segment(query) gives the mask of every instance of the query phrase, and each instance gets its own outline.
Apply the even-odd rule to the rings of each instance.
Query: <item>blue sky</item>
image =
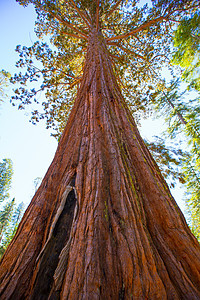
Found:
[[[26,110],[22,111],[18,111],[16,107],[12,107],[9,101],[9,97],[6,97],[0,107],[0,161],[4,158],[9,158],[13,161],[14,171],[12,186],[10,193],[11,197],[15,197],[17,202],[23,201],[26,205],[29,203],[34,193],[34,180],[35,178],[44,176],[53,158],[57,145],[56,140],[50,136],[50,131],[45,129],[45,123],[40,123],[34,127],[29,121],[29,116],[30,112]],[[3,69],[13,74],[19,70],[15,66],[18,56],[15,50],[17,45],[24,45],[29,46],[36,38],[34,32],[34,24],[36,16],[33,6],[29,6],[24,8],[13,0],[0,0],[0,39],[1,43],[0,50],[0,70]],[[140,130],[143,136],[151,140],[151,136],[156,135],[162,128],[162,123],[159,121],[149,121],[145,120]],[[182,210],[184,210],[183,193],[182,189],[177,188],[172,192]],[[11,93],[12,85],[7,93]]]
[[[16,107],[12,107],[9,101],[9,97],[6,97],[0,107],[0,159],[5,158],[11,158],[13,162],[14,172],[12,183],[12,189],[10,192],[11,197],[16,197],[17,202],[22,202],[29,203],[34,193],[34,179],[37,177],[43,177],[53,158],[57,145],[56,139],[50,137],[50,133],[42,123],[35,126],[29,122],[29,113],[26,111],[18,111]],[[12,74],[17,71],[15,64],[18,59],[18,55],[15,51],[16,45],[31,45],[35,39],[34,28],[35,19],[36,15],[33,7],[31,6],[24,8],[13,0],[0,0],[0,39],[1,43],[0,50],[0,69],[4,69]],[[10,94],[12,87],[6,93]]]

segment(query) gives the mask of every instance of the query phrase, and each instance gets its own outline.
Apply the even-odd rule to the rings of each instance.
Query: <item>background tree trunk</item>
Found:
[[[1,299],[71,299],[199,299],[200,269],[199,243],[191,233],[158,168],[141,138],[134,121],[119,90],[105,44],[101,34],[93,31],[89,40],[83,77],[73,109],[61,139],[53,161],[47,173],[26,212],[15,236],[1,262]]]

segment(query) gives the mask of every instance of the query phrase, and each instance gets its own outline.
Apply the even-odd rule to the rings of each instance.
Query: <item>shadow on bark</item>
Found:
[[[64,247],[69,239],[70,235],[71,228],[73,220],[75,206],[76,204],[76,199],[74,190],[71,190],[68,195],[62,212],[59,217],[54,229],[51,237],[43,252],[38,272],[33,288],[34,292],[30,300],[41,300],[48,299],[53,283],[53,276],[58,264],[59,258],[61,251]],[[59,299],[59,292],[57,292],[52,294],[51,299]]]

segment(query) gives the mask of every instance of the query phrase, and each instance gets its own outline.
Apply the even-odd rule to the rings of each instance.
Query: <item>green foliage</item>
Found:
[[[9,197],[8,189],[9,190],[11,186],[11,181],[13,173],[13,165],[11,159],[3,159],[1,163],[0,161],[0,202],[2,202],[8,199]]]
[[[197,163],[197,156],[190,152],[182,151],[176,146],[167,146],[164,140],[160,138],[156,137],[156,139],[152,142],[145,141],[151,153],[158,165],[160,170],[170,186],[170,187],[174,187],[178,181],[185,186],[186,189],[185,198],[187,206],[187,210],[189,217],[189,225],[193,233],[197,238],[200,243],[200,167]]]
[[[182,184],[186,182],[185,176],[182,171],[182,165],[183,161],[186,157],[188,155],[187,153],[182,151],[181,149],[170,146],[166,146],[166,141],[159,137],[155,137],[154,141],[150,142],[146,140],[145,141],[146,144],[151,153],[159,167],[163,176],[164,176],[168,183],[170,187],[174,188],[177,181],[177,180]]]
[[[46,43],[42,43],[37,42],[30,48],[17,46],[17,51],[21,57],[16,66],[22,68],[27,67],[27,70],[25,74],[20,73],[14,76],[11,80],[12,83],[20,82],[21,86],[15,90],[15,96],[12,97],[12,103],[13,100],[21,102],[18,106],[19,109],[24,109],[27,104],[31,104],[33,102],[40,105],[41,112],[36,109],[33,110],[31,119],[33,124],[35,124],[41,119],[46,119],[47,127],[57,128],[58,133],[60,134],[64,127],[73,103],[73,99],[72,94],[77,90],[74,88],[69,92],[69,88],[76,76],[76,72],[73,72],[68,64],[68,60],[75,60],[75,52],[73,57],[72,53],[67,55],[60,50],[59,53],[52,51]],[[26,88],[28,81],[34,86],[29,92]],[[34,59],[42,63],[40,68],[35,66],[33,59]],[[42,82],[36,90],[36,81]],[[37,96],[42,97],[42,102],[38,103]],[[44,96],[42,93],[45,91]]]
[[[185,116],[185,124],[184,131],[187,137],[191,152],[185,160],[184,163],[184,173],[185,173],[187,189],[186,200],[191,218],[191,229],[200,242],[200,149],[200,110],[199,106],[200,98],[193,100]],[[173,58],[173,63],[183,68],[182,78],[189,84],[188,89],[193,88],[200,92],[200,15],[198,11],[190,17],[183,18],[175,33],[174,40],[175,52]],[[173,127],[172,129],[172,133],[176,131]]]
[[[23,203],[22,203],[17,206],[16,207],[15,198],[9,201],[9,192],[8,192],[11,186],[11,181],[13,173],[13,165],[11,159],[3,159],[1,163],[0,164],[0,202],[6,202],[0,212],[0,257],[2,256],[5,251],[5,250],[12,239],[16,231],[22,215],[23,209]]]
[[[138,5],[138,1],[123,0],[119,1],[104,0],[99,2],[101,6],[97,7],[99,1],[78,1],[70,0],[66,1],[58,0],[51,1],[45,0],[17,0],[21,5],[26,6],[31,3],[35,6],[37,14],[36,33],[41,42],[36,42],[31,48],[16,46],[20,57],[17,67],[26,69],[24,73],[15,74],[11,81],[20,85],[15,91],[15,95],[11,100],[14,105],[18,105],[18,109],[23,109],[28,105],[33,103],[38,104],[38,108],[34,106],[31,119],[34,124],[41,119],[46,119],[47,128],[53,128],[57,139],[64,127],[73,103],[74,96],[77,90],[77,85],[82,78],[85,54],[90,33],[96,26],[97,15],[99,12],[99,29],[107,43],[108,50],[115,69],[116,76],[126,99],[133,113],[137,116],[148,113],[149,98],[156,84],[155,75],[155,70],[159,71],[163,65],[169,64],[168,54],[170,50],[173,19],[179,19],[196,5],[194,1],[152,1],[152,5]],[[27,86],[28,82],[33,83],[33,88],[28,91]],[[126,34],[125,38],[112,39]],[[135,30],[135,34],[129,34]]]
[[[10,201],[4,206],[2,211],[0,211],[0,243],[1,247],[0,251],[0,255],[2,255],[4,251],[4,244],[3,246],[4,238],[5,234],[9,224],[11,221],[13,211],[15,202],[15,199],[13,199]]]
[[[200,243],[200,166],[197,162],[194,155],[190,155],[188,154],[184,161],[184,165],[183,165],[186,183],[187,189],[186,198],[186,202],[188,207],[188,211],[190,215],[191,219],[191,223],[190,226],[193,233],[197,238]]]
[[[182,75],[184,80],[191,84],[190,86],[200,91],[200,33],[200,13],[197,12],[191,16],[193,17],[187,17],[183,18],[175,33],[174,37],[174,41],[175,51],[173,58],[173,63],[182,67],[184,70]]]
[[[11,241],[15,234],[20,221],[24,210],[24,206],[23,202],[16,206],[15,201],[15,199],[12,199],[12,200],[8,202],[0,212],[0,259]]]
[[[168,135],[171,139],[176,140],[178,136],[186,141],[188,145],[188,151],[183,155],[179,161],[179,168],[181,167],[180,174],[182,172],[183,182],[186,188],[186,201],[188,206],[188,210],[191,218],[191,228],[196,236],[200,241],[200,234],[199,230],[200,226],[200,104],[199,106],[200,98],[190,99],[190,95],[187,91],[180,92],[180,80],[170,82],[172,83],[168,86],[164,83],[158,87],[151,100],[159,115],[165,116],[165,120],[168,125]],[[163,146],[161,142],[160,149],[157,147],[160,157],[160,162],[163,163],[162,158],[164,157],[168,171],[172,168],[170,166],[171,162],[170,158],[165,156],[160,150]],[[155,150],[155,144],[153,150]],[[163,168],[161,164],[160,168]]]
[[[163,81],[163,84],[159,84],[156,91],[152,94],[151,101],[158,114],[157,116],[165,116],[165,121],[168,125],[168,131],[171,138],[175,138],[179,132],[184,132],[188,139],[188,143],[192,146],[192,151],[198,151],[200,144],[200,139],[199,135],[200,127],[200,107],[199,105],[200,101],[199,97],[190,100],[190,94],[185,90],[181,92],[180,83],[180,79],[175,79],[177,80],[171,82],[168,87]]]
[[[6,204],[3,209],[0,213],[0,239],[2,239],[2,233],[4,229],[8,224],[11,219],[13,208],[15,203],[15,199],[13,198],[12,200],[7,203]]]

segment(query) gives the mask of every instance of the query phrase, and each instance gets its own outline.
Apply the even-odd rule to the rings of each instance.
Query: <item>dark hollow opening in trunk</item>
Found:
[[[35,281],[34,288],[34,292],[30,300],[47,300],[53,283],[53,276],[55,271],[58,264],[60,252],[66,244],[69,238],[73,219],[76,200],[74,190],[69,192],[66,200],[65,205],[61,214],[56,224],[51,238],[46,247],[42,256],[40,265],[38,273]]]

